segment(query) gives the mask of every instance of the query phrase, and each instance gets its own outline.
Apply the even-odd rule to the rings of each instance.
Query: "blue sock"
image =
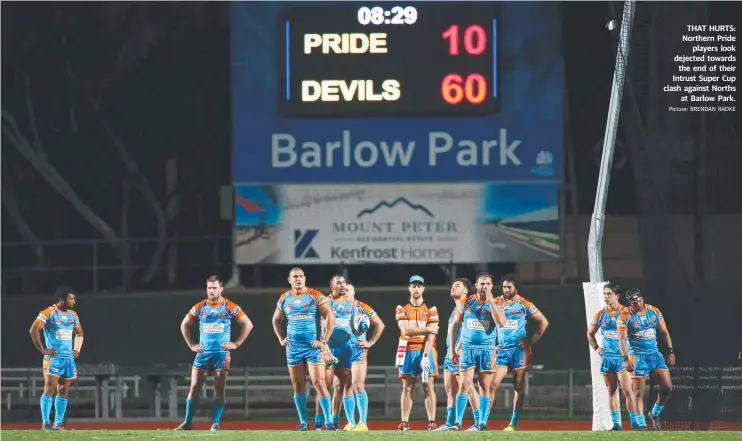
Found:
[[[55,409],[55,426],[61,426],[63,423],[66,410],[68,402],[67,398],[57,395],[55,399],[54,405]]]
[[[214,399],[212,403],[212,424],[219,424],[221,418],[224,410],[226,406],[226,400],[218,400]]]
[[[186,402],[186,410],[185,419],[184,421],[189,424],[190,424],[196,412],[197,407],[198,403],[198,400],[187,399]]]
[[[474,421],[474,425],[478,427],[480,422],[480,410],[478,409],[472,409],[472,412]]]
[[[486,426],[487,424],[489,414],[489,410],[491,399],[489,396],[480,395],[479,403],[480,413],[479,420],[480,418],[479,424]]]
[[[614,411],[611,411],[611,418],[614,425],[621,425],[621,412],[618,410]]]
[[[53,401],[53,397],[48,395],[44,395],[42,394],[40,398],[40,404],[42,420],[42,424],[46,424],[50,423],[50,415]]]
[[[339,422],[339,415],[337,414],[332,414],[331,417],[331,422],[333,425],[337,425]]]
[[[355,416],[355,397],[352,395],[348,396],[343,396],[343,404],[347,421],[351,425],[356,425]]]
[[[654,417],[658,417],[664,408],[664,405],[662,405],[655,403],[651,411],[651,415]]]
[[[629,414],[630,421],[632,426],[636,426],[636,414],[634,411],[630,411]]]
[[[355,394],[357,402],[357,406],[359,411],[359,422],[367,425],[368,407],[368,396],[365,390],[364,392],[359,392]]]
[[[305,391],[304,393],[296,394],[294,396],[295,407],[296,407],[299,419],[301,425],[307,425],[307,395]]]
[[[455,423],[455,407],[447,407],[446,421],[445,425],[448,426],[453,426]]]
[[[522,411],[514,409],[512,415],[510,425],[517,426],[519,423],[521,412]]]
[[[646,427],[646,420],[644,415],[639,415],[637,414],[636,418],[637,426]]]
[[[321,410],[320,411],[315,413],[314,418],[314,423],[316,427],[321,427],[323,424],[323,416]]]
[[[331,422],[330,415],[331,417],[331,396],[329,395],[323,397],[319,397],[319,401],[321,409],[325,419],[325,425]]]
[[[456,416],[455,423],[461,425],[468,401],[468,394],[457,394],[455,403],[456,405]]]

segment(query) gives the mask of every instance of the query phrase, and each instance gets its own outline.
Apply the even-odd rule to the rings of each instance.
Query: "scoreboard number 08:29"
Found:
[[[371,24],[375,25],[388,24],[398,25],[405,24],[410,25],[416,23],[418,14],[415,7],[410,6],[406,7],[396,6],[387,11],[380,7],[375,7],[371,8],[365,7],[361,7],[358,11],[358,20],[361,25],[367,25]]]

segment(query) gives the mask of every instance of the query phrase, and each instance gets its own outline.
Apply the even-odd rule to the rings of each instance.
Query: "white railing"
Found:
[[[132,417],[147,417],[177,419],[182,416],[190,381],[190,369],[148,371],[144,370],[128,375],[112,367],[105,369],[80,369],[78,379],[69,392],[71,417],[91,417],[100,419]],[[293,393],[286,367],[264,368],[232,368],[228,379],[226,392],[229,414],[233,417],[272,417],[294,414]],[[553,370],[533,369],[526,376],[526,397],[525,410],[530,413],[552,414],[568,417],[592,412],[590,372],[586,370]],[[38,412],[38,399],[43,390],[43,379],[40,368],[4,369],[0,370],[2,408],[4,413],[31,416]],[[395,417],[399,412],[400,383],[395,367],[369,367],[366,384],[372,416]],[[700,387],[694,381],[711,381],[702,387],[742,390],[742,368],[719,368],[711,374],[694,375],[693,368],[673,368],[676,389]],[[497,392],[496,412],[509,410],[512,405],[512,387],[509,374]],[[436,385],[438,407],[442,414],[446,407],[446,398],[442,378],[437,378]],[[210,376],[201,392],[201,398],[207,400],[213,397],[213,381]],[[422,391],[417,390],[412,411],[423,413]],[[206,416],[210,406],[199,406]],[[307,388],[313,401],[313,392],[307,380]]]

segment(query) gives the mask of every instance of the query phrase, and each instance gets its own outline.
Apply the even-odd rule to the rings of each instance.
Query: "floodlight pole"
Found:
[[[634,17],[635,0],[625,0],[619,36],[618,47],[611,94],[600,167],[594,210],[592,216],[588,244],[588,254],[590,281],[594,283],[604,281],[602,254],[602,243],[604,228],[605,209],[609,185],[610,174],[615,144],[626,70],[626,64],[628,59],[630,38]]]

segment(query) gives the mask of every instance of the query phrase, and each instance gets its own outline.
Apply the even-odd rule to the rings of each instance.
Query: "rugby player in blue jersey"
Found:
[[[231,358],[230,351],[236,349],[244,343],[253,328],[253,324],[243,310],[235,303],[223,297],[223,282],[218,276],[214,275],[206,279],[206,299],[193,306],[181,323],[181,331],[186,344],[196,355],[192,369],[190,390],[187,398],[185,420],[174,430],[191,430],[192,420],[196,413],[199,393],[209,373],[213,372],[215,397],[212,403],[212,422],[211,431],[218,431],[220,420],[226,404],[225,397],[226,384]],[[231,342],[231,320],[236,320],[241,326],[241,332],[235,341]],[[195,321],[199,321],[199,343],[194,343],[191,337],[190,327]]]
[[[30,329],[31,338],[35,346],[43,356],[43,366],[44,386],[40,401],[43,430],[63,430],[63,424],[68,401],[68,394],[70,386],[77,378],[76,360],[79,356],[83,342],[83,331],[78,315],[73,309],[76,304],[76,295],[71,287],[61,287],[56,290],[54,298],[55,304],[39,312]],[[55,409],[55,418],[53,426],[50,420],[52,403]],[[42,341],[41,334],[43,330],[45,345]]]
[[[624,365],[629,372],[633,372],[633,385],[634,409],[636,413],[636,430],[647,430],[646,419],[643,413],[644,409],[644,396],[647,377],[652,374],[659,390],[657,399],[651,411],[646,414],[652,422],[654,430],[662,430],[660,415],[672,391],[672,384],[671,377],[668,367],[675,365],[675,357],[671,337],[663,316],[659,309],[651,305],[645,303],[643,297],[638,289],[634,289],[626,291],[626,299],[631,306],[625,309],[618,318],[617,327],[619,335],[620,349],[623,356]],[[664,337],[669,352],[667,364],[657,345],[657,333]],[[633,351],[633,357],[629,352],[629,346]]]
[[[480,388],[479,407],[480,411],[478,430],[487,430],[487,422],[490,411],[492,375],[495,370],[495,360],[497,356],[497,329],[502,327],[507,323],[501,306],[497,304],[492,292],[493,282],[492,276],[486,272],[478,276],[476,284],[477,294],[467,296],[462,305],[458,305],[454,313],[454,320],[451,332],[451,341],[457,341],[461,329],[461,356],[454,350],[449,350],[449,356],[454,363],[458,360],[459,374],[459,389],[456,398],[456,418],[453,430],[460,430],[470,391],[474,389],[473,383],[475,370],[478,371],[478,377]]]
[[[538,310],[534,304],[519,295],[518,288],[514,276],[506,275],[501,279],[502,295],[496,299],[498,306],[502,308],[505,314],[506,322],[505,326],[498,328],[498,343],[502,349],[497,353],[496,366],[496,372],[493,378],[495,392],[510,369],[513,373],[513,410],[510,424],[503,430],[512,431],[517,430],[525,398],[525,380],[526,372],[531,366],[531,346],[536,344],[541,338],[548,327],[549,323],[545,316]],[[537,328],[532,336],[528,337],[526,326],[531,319],[537,323]]]
[[[385,327],[384,323],[372,307],[365,303],[355,298],[355,288],[352,284],[348,283],[346,287],[347,290],[346,295],[347,299],[354,303],[355,307],[354,314],[359,313],[366,314],[370,320],[370,337],[367,336],[368,331],[357,337],[357,345],[364,353],[362,361],[357,362],[352,365],[351,372],[351,388],[359,413],[359,418],[358,423],[353,430],[356,431],[368,431],[368,396],[365,387],[365,382],[367,374],[368,350],[378,342]],[[355,412],[351,409],[350,413]]]
[[[353,364],[364,361],[364,351],[356,345],[356,338],[351,329],[351,321],[355,306],[353,302],[346,298],[347,286],[345,278],[339,275],[334,275],[330,281],[330,294],[327,299],[335,317],[335,324],[333,332],[328,336],[327,349],[332,353],[334,362],[326,370],[326,383],[329,389],[333,383],[333,378],[337,378],[338,386],[332,399],[330,423],[326,425],[326,430],[339,430],[339,413],[341,405],[341,398],[348,422],[347,430],[353,430],[355,423],[354,406],[355,402],[351,388],[340,387],[351,383],[351,368]],[[317,399],[316,408],[315,429],[321,427],[321,421],[316,420],[320,410],[319,398]],[[326,323],[323,321],[323,330]]]
[[[461,333],[459,333],[456,343],[452,341],[452,331],[456,313],[457,307],[462,306],[467,298],[473,291],[470,281],[466,278],[458,278],[452,285],[450,291],[450,295],[454,303],[454,308],[449,318],[446,342],[446,353],[444,363],[444,387],[447,397],[447,415],[445,424],[438,427],[435,431],[446,431],[459,429],[455,426],[456,420],[456,409],[455,404],[456,396],[459,390],[459,380],[458,382],[459,369],[458,364],[454,363],[451,357],[452,351],[458,351],[461,344]],[[472,388],[469,392],[469,402],[472,407],[472,412],[474,419],[474,425],[467,430],[473,431],[478,430],[479,420],[479,394],[476,388]]]
[[[587,338],[590,345],[602,359],[600,371],[603,376],[609,395],[609,406],[613,423],[613,431],[622,431],[621,418],[621,413],[618,396],[618,389],[619,381],[626,401],[626,407],[629,412],[631,424],[635,427],[635,413],[633,409],[633,401],[631,389],[631,378],[628,372],[624,367],[619,345],[617,325],[618,318],[625,308],[619,302],[620,291],[618,285],[608,283],[604,288],[604,301],[606,306],[596,313],[588,327]],[[603,347],[599,346],[595,336],[600,329],[603,340]]]
[[[294,391],[294,402],[298,413],[300,424],[297,431],[308,431],[307,418],[307,403],[306,382],[307,370],[319,398],[325,425],[331,424],[331,399],[326,382],[326,365],[332,365],[333,357],[329,350],[326,350],[328,337],[334,334],[335,317],[326,297],[319,291],[306,287],[306,277],[302,268],[292,268],[287,279],[292,288],[280,296],[272,321],[274,332],[280,344],[286,348],[287,365]],[[321,319],[325,319],[325,328],[323,336],[321,324]],[[288,319],[285,332],[282,325],[284,319]]]

